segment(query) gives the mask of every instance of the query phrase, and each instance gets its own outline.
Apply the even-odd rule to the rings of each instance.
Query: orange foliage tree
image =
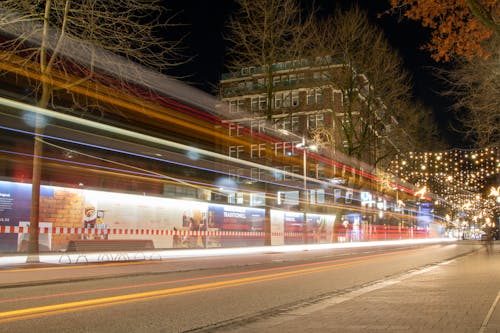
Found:
[[[455,56],[464,56],[469,59],[478,58],[489,58],[490,52],[481,45],[486,40],[499,33],[498,19],[500,10],[499,0],[389,0],[392,8],[391,12],[400,11],[406,17],[412,20],[420,21],[422,26],[432,29],[431,41],[423,48],[429,50],[433,59],[437,61],[449,61]]]

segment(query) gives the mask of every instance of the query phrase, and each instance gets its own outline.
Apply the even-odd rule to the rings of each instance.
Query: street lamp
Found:
[[[304,242],[308,244],[307,216],[307,211],[309,207],[309,197],[307,189],[307,151],[316,151],[318,146],[314,145],[306,145],[305,137],[303,137],[301,143],[296,144],[296,148],[302,149],[303,153],[303,178],[304,206],[303,210],[304,232]]]

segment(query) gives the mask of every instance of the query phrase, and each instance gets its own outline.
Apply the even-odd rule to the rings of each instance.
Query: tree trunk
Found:
[[[31,203],[30,216],[29,239],[28,250],[27,263],[39,263],[39,221],[40,191],[42,162],[40,157],[43,153],[43,144],[39,135],[41,130],[37,127],[35,130],[33,157],[33,167],[32,184]]]

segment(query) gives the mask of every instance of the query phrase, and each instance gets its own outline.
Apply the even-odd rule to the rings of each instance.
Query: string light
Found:
[[[477,201],[476,194],[484,191],[489,176],[500,173],[500,147],[476,149],[454,149],[442,152],[411,152],[402,154],[392,161],[388,171],[412,184],[426,185],[429,191],[444,198],[458,207],[469,207],[473,209]]]

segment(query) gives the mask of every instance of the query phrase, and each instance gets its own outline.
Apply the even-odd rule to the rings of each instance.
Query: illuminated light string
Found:
[[[480,192],[484,190],[486,184],[485,179],[499,173],[500,171],[499,147],[489,147],[482,149],[454,149],[442,152],[433,152],[419,153],[411,152],[393,161],[391,169],[401,178],[423,184],[431,185],[433,192],[441,195],[456,206],[472,211],[481,209],[481,205],[480,198],[477,197]]]

